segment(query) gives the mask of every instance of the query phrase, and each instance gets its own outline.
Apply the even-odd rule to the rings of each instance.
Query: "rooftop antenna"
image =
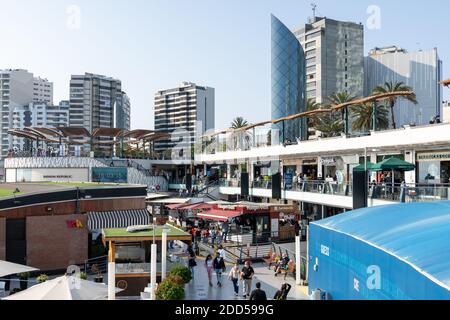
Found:
[[[313,2],[312,4],[311,2],[311,5],[313,13],[313,17],[314,21],[316,17],[317,4]]]

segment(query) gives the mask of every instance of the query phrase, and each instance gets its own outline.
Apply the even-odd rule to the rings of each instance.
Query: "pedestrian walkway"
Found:
[[[197,267],[195,267],[195,273],[194,278],[186,287],[186,300],[245,300],[242,296],[243,292],[242,284],[240,281],[239,296],[235,296],[232,282],[227,277],[232,266],[228,264],[227,267],[227,271],[223,274],[222,287],[217,286],[216,274],[213,272],[213,282],[214,286],[210,287],[208,283],[208,278],[203,260],[199,258],[197,261]],[[282,284],[286,282],[292,285],[291,293],[289,293],[288,300],[306,300],[310,298],[305,293],[304,288],[297,286],[293,277],[289,275],[284,281],[284,275],[274,276],[274,271],[268,269],[266,264],[259,263],[253,265],[255,273],[252,285],[252,290],[255,289],[256,282],[261,282],[262,288],[266,293],[269,300],[273,298],[277,290],[279,290]],[[243,265],[239,267],[242,269]]]

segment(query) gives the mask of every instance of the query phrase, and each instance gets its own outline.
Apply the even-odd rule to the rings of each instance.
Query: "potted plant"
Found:
[[[36,278],[36,280],[39,284],[42,283],[46,282],[49,278],[46,274],[42,274]]]
[[[168,274],[168,276],[173,278],[180,277],[182,280],[184,285],[190,282],[192,278],[192,274],[188,267],[181,265],[175,265],[170,271]]]
[[[28,287],[28,280],[30,276],[30,273],[28,272],[25,272],[17,274],[19,278],[20,282],[20,289],[23,290],[27,289]]]
[[[183,300],[185,297],[185,293],[183,281],[182,277],[176,276],[170,276],[162,281],[159,285],[156,291],[156,300]]]
[[[100,270],[99,270],[97,265],[95,263],[91,268],[92,272],[93,272],[98,274],[94,277],[94,282],[99,283],[103,283],[103,276]]]

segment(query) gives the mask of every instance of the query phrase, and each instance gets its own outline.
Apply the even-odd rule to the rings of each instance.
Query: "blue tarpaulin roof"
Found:
[[[450,290],[450,202],[417,203],[374,207],[361,209],[346,213],[314,223],[315,225],[338,232],[365,242],[409,264],[418,271],[439,285]]]

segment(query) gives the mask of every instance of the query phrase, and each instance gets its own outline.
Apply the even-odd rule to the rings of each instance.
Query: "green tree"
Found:
[[[342,119],[337,112],[327,112],[314,117],[314,125],[315,129],[321,132],[323,138],[331,137],[335,137],[340,136],[344,129],[344,125]]]
[[[239,129],[244,127],[248,125],[247,119],[246,121],[243,117],[237,117],[232,121],[231,125],[231,129]]]
[[[181,277],[177,276],[178,277],[169,277],[163,280],[158,286],[156,292],[156,300],[184,300],[185,296],[185,293],[183,281]]]
[[[313,98],[309,98],[306,103],[306,109],[308,112],[317,110],[321,108],[321,105],[315,101],[317,100]],[[317,117],[313,116],[307,118],[307,126],[310,127],[314,127],[316,118]]]
[[[352,127],[354,131],[364,132],[368,132],[372,129],[373,119],[373,109],[374,103],[371,102],[359,105],[351,107],[351,109],[353,122]],[[389,110],[383,105],[375,104],[376,110],[376,119],[377,129],[387,129],[389,126]]]
[[[356,99],[357,98],[346,91],[343,92],[335,93],[328,97],[328,101],[332,106],[331,107],[341,104],[345,103],[350,102]],[[343,132],[348,135],[349,129],[349,109],[350,108],[346,107],[342,109],[342,114]]]
[[[376,87],[373,92],[375,94],[394,93],[398,92],[407,91],[414,92],[408,96],[401,96],[403,97],[396,96],[388,98],[387,100],[391,115],[391,120],[393,129],[396,129],[396,125],[394,112],[394,108],[397,102],[398,98],[402,98],[407,100],[415,104],[418,104],[416,95],[411,87],[407,86],[404,82],[386,82],[384,85]]]

